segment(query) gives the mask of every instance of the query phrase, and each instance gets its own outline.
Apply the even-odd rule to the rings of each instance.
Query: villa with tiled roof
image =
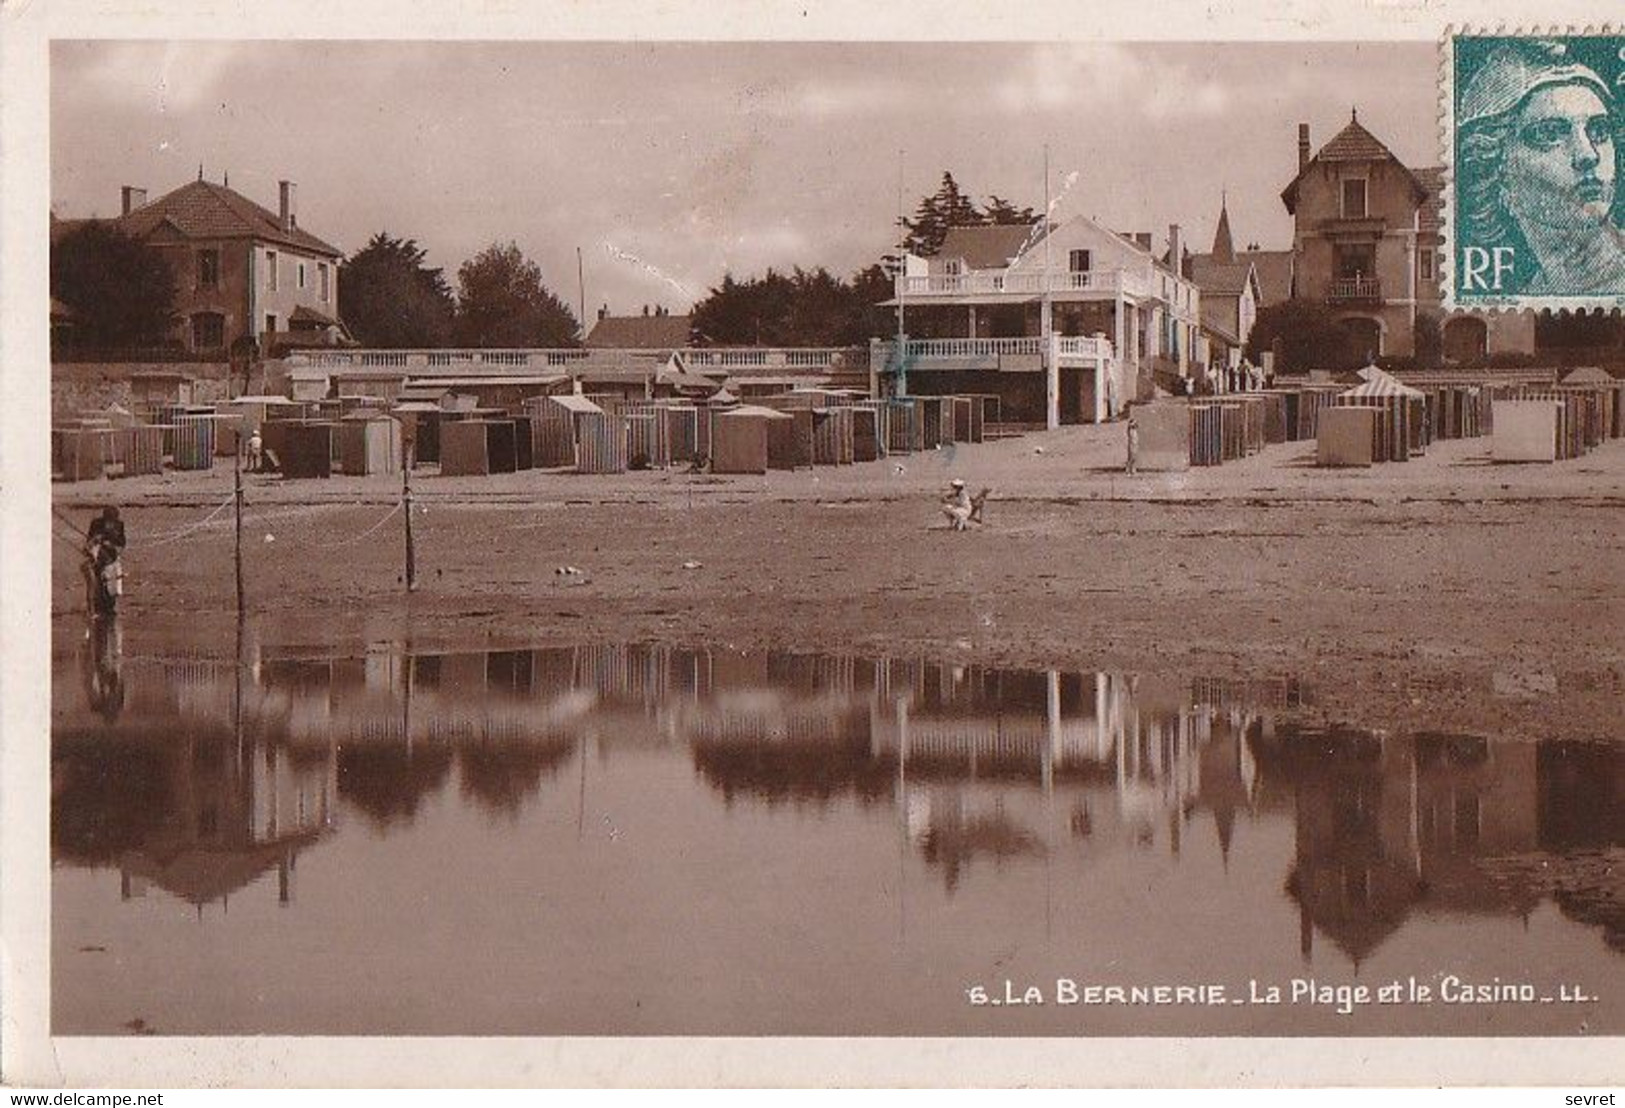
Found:
[[[1280,195],[1294,222],[1292,297],[1325,302],[1346,330],[1357,357],[1411,356],[1417,353],[1418,323],[1428,326],[1441,314],[1441,168],[1409,168],[1360,122],[1356,113],[1331,140],[1312,155],[1308,124],[1299,124],[1297,174]],[[1475,360],[1494,353],[1534,351],[1535,326],[1530,313],[1471,314],[1454,313],[1440,320],[1444,356],[1451,361]]]
[[[245,338],[253,339],[264,353],[280,347],[333,344],[346,339],[337,306],[338,271],[342,250],[298,225],[293,182],[279,182],[279,207],[275,213],[224,185],[197,179],[148,203],[144,188],[124,187],[120,215],[110,221],[114,227],[164,254],[176,279],[177,340],[194,352],[228,351]],[[76,221],[57,221],[53,233],[72,226]]]

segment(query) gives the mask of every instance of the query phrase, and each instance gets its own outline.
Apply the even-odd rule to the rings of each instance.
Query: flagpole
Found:
[[[897,224],[899,236],[897,291],[897,342],[895,356],[897,360],[897,372],[892,394],[899,397],[906,395],[906,336],[905,313],[907,275],[907,236],[905,232],[904,207],[905,151],[899,148],[898,157],[897,203]]]
[[[1046,423],[1052,429],[1059,424],[1059,376],[1058,355],[1053,338],[1051,282],[1050,218],[1051,214],[1049,147],[1045,143],[1043,150],[1044,190],[1043,242],[1044,248],[1043,279],[1043,293],[1041,301],[1041,331],[1046,373]]]

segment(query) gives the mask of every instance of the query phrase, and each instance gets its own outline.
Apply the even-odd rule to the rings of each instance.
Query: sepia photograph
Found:
[[[67,1052],[202,1043],[463,1039],[665,1041],[667,1069],[570,1071],[583,1084],[680,1084],[681,1041],[1020,1044],[1085,1051],[1091,1078],[1037,1068],[1032,1083],[1314,1084],[1316,1043],[1495,1053],[1537,1085],[1608,1072],[1594,1051],[1625,1032],[1625,197],[1620,188],[1625,32],[1597,27],[1445,27],[1372,6],[1369,31],[1283,34],[1266,22],[1003,37],[970,20],[962,37],[440,34],[90,30],[41,36],[37,186],[7,200],[7,239],[30,227],[29,356],[5,350],[6,387],[31,403],[31,500],[5,486],[41,560],[6,625],[7,750],[36,749],[40,1029]],[[1156,1075],[1159,1043],[1276,1045],[1303,1067]],[[761,1062],[709,1069],[699,1083],[778,1083]],[[887,1083],[856,1064],[783,1084]],[[1115,1075],[1099,1054],[1121,1039],[1147,1053]],[[998,1083],[968,1068],[903,1083]],[[211,1081],[248,1080],[221,1058]]]

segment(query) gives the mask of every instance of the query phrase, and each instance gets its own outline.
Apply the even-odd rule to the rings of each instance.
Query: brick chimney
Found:
[[[147,201],[147,194],[145,189],[132,186],[123,186],[121,190],[121,201],[122,215],[127,215],[145,205]]]
[[[1179,224],[1173,222],[1169,227],[1168,235],[1169,249],[1169,267],[1175,274],[1183,274],[1184,241],[1182,230]]]
[[[296,225],[296,183],[283,179],[279,184],[279,222],[281,229],[285,232],[291,232]]]
[[[597,310],[597,319],[600,321],[604,320],[609,314],[607,303],[605,303]]]
[[[1133,238],[1137,245],[1148,252],[1152,251],[1153,247],[1153,239],[1152,232],[1135,232]]]
[[[1305,122],[1299,124],[1298,131],[1298,165],[1300,174],[1307,166],[1311,157],[1311,145],[1309,124]]]

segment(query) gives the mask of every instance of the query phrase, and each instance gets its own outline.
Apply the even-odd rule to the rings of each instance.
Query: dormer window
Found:
[[[1069,271],[1075,273],[1085,273],[1090,272],[1092,265],[1091,251],[1087,249],[1074,249],[1069,252]]]
[[[963,275],[964,264],[962,259],[954,258],[945,261],[944,268],[945,275],[957,277]]]
[[[1367,198],[1367,180],[1363,178],[1353,178],[1342,181],[1342,217],[1346,219],[1365,219],[1368,213]]]

